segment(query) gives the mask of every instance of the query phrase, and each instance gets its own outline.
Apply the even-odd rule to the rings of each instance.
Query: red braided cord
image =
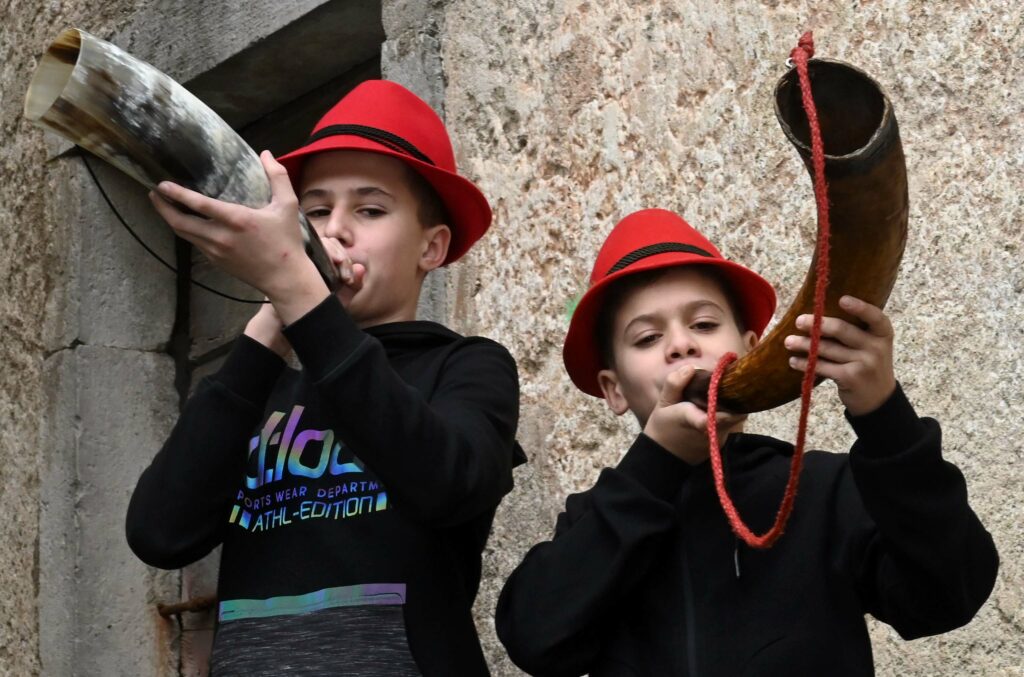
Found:
[[[733,532],[750,547],[764,549],[771,547],[783,532],[792,510],[801,470],[806,438],[806,431],[821,336],[821,328],[829,270],[829,249],[830,227],[823,145],[816,108],[812,96],[807,63],[814,53],[812,33],[807,31],[799,40],[797,47],[790,53],[799,77],[803,105],[808,119],[812,144],[812,161],[818,222],[817,260],[811,341],[801,387],[801,404],[796,442],[785,492],[772,527],[762,535],[756,535],[744,523],[726,489],[716,426],[714,422],[717,411],[718,387],[726,366],[737,358],[736,354],[728,353],[721,358],[712,376],[708,396],[708,409],[710,453],[716,491]]]

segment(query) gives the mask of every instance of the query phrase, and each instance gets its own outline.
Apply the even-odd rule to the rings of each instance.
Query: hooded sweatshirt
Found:
[[[964,478],[956,467],[942,459],[940,429],[934,420],[918,417],[899,388],[881,408],[864,416],[848,418],[858,436],[850,454],[807,452],[794,508],[784,534],[770,550],[750,550],[733,535],[717,499],[709,462],[690,467],[641,433],[616,468],[604,469],[591,490],[569,497],[552,540],[535,546],[505,584],[497,609],[497,632],[514,662],[531,674],[612,676],[871,675],[874,671],[865,613],[889,624],[906,639],[945,632],[967,623],[988,597],[999,563],[993,541],[969,506]],[[769,437],[734,433],[723,448],[728,489],[742,517],[756,534],[772,526],[787,480],[793,445]]]
[[[144,562],[162,568],[181,568],[222,545],[218,590],[218,624],[212,660],[213,674],[487,675],[487,670],[470,612],[481,576],[481,556],[498,502],[512,487],[512,466],[524,459],[514,439],[518,415],[518,382],[515,362],[501,345],[483,338],[466,338],[431,322],[402,322],[359,330],[333,295],[283,331],[303,366],[302,372],[288,368],[276,354],[247,336],[240,337],[219,372],[201,382],[165,444],[140,479],[129,506],[126,529],[130,547]]]

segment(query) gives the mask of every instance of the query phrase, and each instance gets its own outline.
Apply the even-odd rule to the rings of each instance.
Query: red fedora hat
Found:
[[[323,116],[304,145],[278,159],[286,168],[294,185],[299,181],[303,162],[307,155],[332,150],[359,150],[392,156],[402,161],[419,174],[435,189],[446,209],[452,236],[445,265],[458,259],[485,233],[491,222],[491,210],[486,198],[473,183],[458,175],[451,143],[443,122],[427,103],[399,84],[383,80],[368,80],[354,88]]]
[[[589,287],[574,311],[563,347],[563,358],[566,369],[574,384],[584,392],[597,397],[603,397],[596,375],[605,367],[600,354],[597,323],[607,292],[616,280],[643,271],[686,265],[712,266],[723,273],[731,283],[746,327],[760,336],[773,314],[776,304],[774,288],[764,279],[749,269],[725,259],[714,245],[679,216],[666,210],[648,209],[629,214],[615,226],[600,249],[590,277]]]

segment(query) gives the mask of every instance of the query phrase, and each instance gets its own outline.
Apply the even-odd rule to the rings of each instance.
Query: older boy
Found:
[[[220,371],[199,386],[165,445],[141,477],[128,511],[127,534],[131,547],[146,563],[165,568],[183,567],[223,543],[218,589],[220,613],[211,666],[215,674],[487,675],[470,611],[480,580],[481,555],[498,502],[512,487],[511,467],[522,457],[514,440],[518,414],[517,370],[503,347],[483,338],[464,338],[437,324],[414,321],[418,297],[425,274],[460,257],[490,225],[490,209],[479,189],[456,173],[451,145],[442,122],[424,102],[397,84],[371,80],[354,89],[323,117],[307,144],[276,162],[266,152],[262,158],[273,188],[272,204],[258,211],[213,200],[175,185],[160,185],[159,193],[209,219],[192,217],[154,196],[154,206],[178,234],[192,242],[216,264],[262,291],[269,301],[248,324]],[[296,215],[300,205],[319,232],[345,284],[333,295],[303,251]],[[287,369],[283,358],[294,348],[302,372]]]
[[[880,309],[847,296],[841,304],[866,330],[838,318],[825,318],[818,373],[835,381],[858,439],[849,455],[808,452],[794,512],[783,537],[771,550],[745,550],[733,535],[717,501],[709,467],[706,413],[679,399],[696,368],[711,369],[724,352],[744,353],[753,347],[775,308],[772,286],[751,271],[722,258],[713,245],[672,212],[647,210],[629,216],[614,228],[597,257],[589,289],[574,313],[564,348],[565,365],[576,386],[590,395],[603,396],[616,415],[632,410],[643,430],[617,467],[604,470],[591,490],[569,497],[552,541],[535,546],[508,580],[497,606],[497,631],[514,661],[533,675],[869,675],[874,672],[864,613],[891,624],[905,639],[944,632],[968,622],[987,597],[994,582],[998,559],[991,539],[969,507],[963,475],[941,457],[939,427],[935,420],[918,418],[892,375],[892,327]],[[743,417],[723,415],[718,419],[730,492],[744,518],[760,533],[771,525],[786,482],[792,445],[771,438],[743,433]],[[789,336],[793,369],[804,368],[808,337]],[[809,316],[797,324],[809,329]]]

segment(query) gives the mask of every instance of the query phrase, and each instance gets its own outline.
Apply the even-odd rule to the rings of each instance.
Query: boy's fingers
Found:
[[[815,371],[815,375],[830,379],[837,382],[843,381],[846,374],[845,365],[819,359],[816,364]],[[794,356],[789,358],[789,363],[792,368],[802,372],[806,372],[808,364],[808,358]]]
[[[320,239],[325,251],[331,260],[336,266],[340,266],[348,257],[346,250],[337,239],[320,236]]]
[[[676,420],[684,423],[689,427],[702,431],[706,429],[708,418],[706,413],[694,404],[689,402],[677,402],[664,406],[664,413]]]
[[[264,150],[259,156],[269,180],[272,194],[272,201],[277,202],[297,202],[297,198],[287,170],[273,156],[269,151]]]
[[[156,192],[150,192],[149,197],[157,213],[168,223],[178,236],[194,244],[198,244],[197,240],[205,240],[209,233],[210,222],[194,217],[184,213]]]
[[[823,317],[821,324],[821,336],[834,339],[848,347],[856,349],[864,347],[870,339],[869,334],[863,330],[844,320],[833,317]],[[797,318],[796,324],[797,328],[810,334],[812,329],[813,315],[802,315]]]
[[[320,237],[325,250],[345,284],[352,284],[355,279],[355,273],[353,265],[349,256],[343,245],[336,238]]]
[[[197,192],[168,181],[163,181],[156,188],[159,194],[207,218],[221,221],[226,223],[230,221],[238,206],[210,198]]]
[[[693,366],[688,365],[680,368],[670,373],[666,379],[661,390],[660,401],[660,406],[670,406],[679,403],[682,398],[684,388],[693,376],[695,370]]]
[[[840,307],[864,322],[867,326],[869,332],[877,336],[890,336],[894,333],[891,322],[882,309],[855,297],[847,295],[840,298]]]
[[[830,361],[839,363],[852,361],[858,357],[857,352],[846,346],[836,341],[824,338],[819,344],[818,356]],[[784,344],[787,349],[805,355],[809,352],[811,343],[810,338],[806,336],[791,335],[786,337]]]
[[[357,264],[352,264],[352,279],[350,286],[357,291],[362,287],[366,269],[364,265],[356,263]]]
[[[745,418],[745,415],[719,411],[720,412],[716,412],[716,420],[719,427],[729,427],[737,423]]]

